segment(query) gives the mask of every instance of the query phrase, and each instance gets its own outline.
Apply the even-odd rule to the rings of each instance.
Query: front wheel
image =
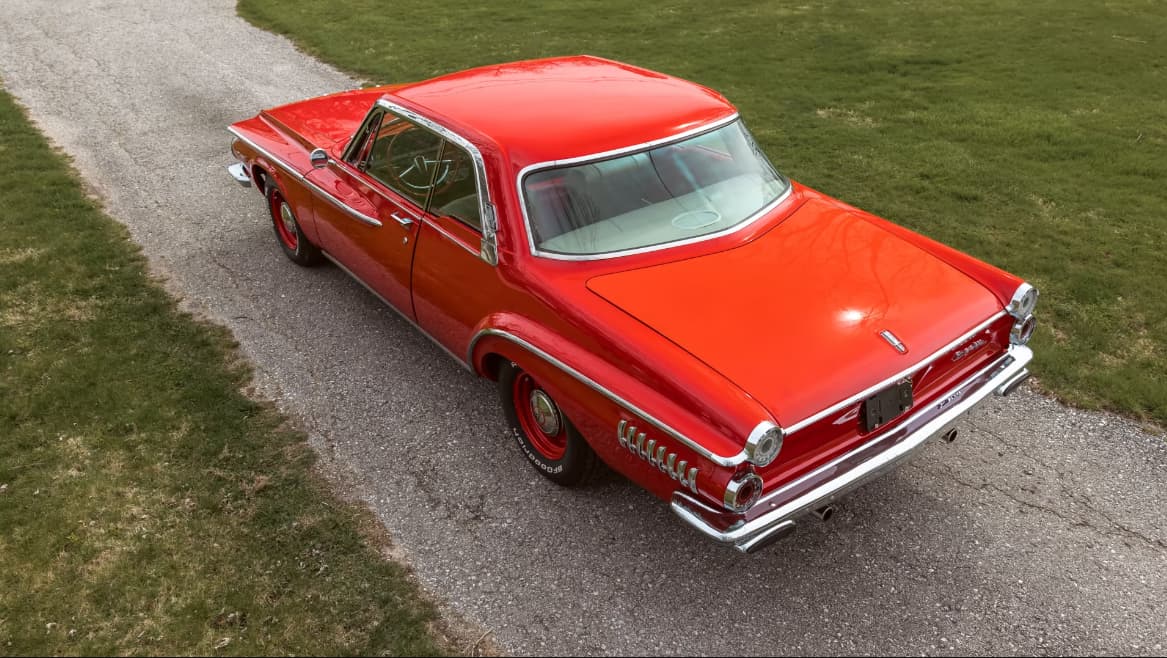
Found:
[[[554,400],[532,375],[513,364],[508,364],[499,375],[500,396],[511,432],[521,451],[534,468],[545,477],[562,486],[581,485],[593,476],[599,461],[593,450],[563,414]]]
[[[321,261],[321,251],[304,236],[290,204],[273,179],[268,179],[267,186],[267,202],[277,240],[286,256],[300,266],[313,266]]]

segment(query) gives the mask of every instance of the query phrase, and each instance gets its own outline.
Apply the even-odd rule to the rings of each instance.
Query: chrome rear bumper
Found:
[[[245,166],[243,163],[235,163],[227,167],[228,171],[238,184],[244,187],[250,187],[252,183]]]
[[[733,519],[723,510],[717,510],[682,492],[673,493],[671,509],[687,523],[716,541],[729,544],[744,552],[751,553],[767,546],[793,530],[798,517],[825,506],[853,489],[898,465],[916,452],[931,438],[944,435],[962,416],[996,392],[1002,395],[1008,394],[1028,376],[1027,365],[1032,359],[1033,352],[1025,346],[1012,345],[1006,354],[958,386],[944,398],[916,411],[893,429],[827,464],[765,495],[754,507],[749,520]]]

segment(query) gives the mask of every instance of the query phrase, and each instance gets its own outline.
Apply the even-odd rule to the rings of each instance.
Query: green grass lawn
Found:
[[[430,629],[437,616],[399,566],[380,555],[386,547],[368,514],[331,496],[312,469],[313,457],[302,435],[283,427],[279,415],[239,392],[250,380],[225,331],[204,325],[177,311],[173,302],[146,274],[143,261],[122,230],[85,196],[63,158],[53,152],[8,96],[0,91],[0,655],[54,654],[434,654],[442,651]]]
[[[1114,409],[1167,424],[1167,80],[1167,5],[1159,0],[984,0],[791,2],[749,1],[721,5],[693,1],[555,0],[526,7],[516,3],[461,4],[362,0],[239,0],[239,13],[262,27],[289,35],[306,50],[372,82],[410,81],[485,63],[588,52],[656,69],[712,86],[733,101],[776,164],[799,181],[912,228],[1027,278],[1041,289],[1036,372],[1045,388],[1079,405]]]

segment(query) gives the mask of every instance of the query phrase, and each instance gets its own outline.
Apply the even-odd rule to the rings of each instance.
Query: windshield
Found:
[[[534,172],[525,178],[522,186],[534,244],[539,251],[572,255],[598,255],[665,244],[725,231],[750,219],[788,190],[788,182],[773,168],[739,119],[715,130],[645,151],[605,160]]]

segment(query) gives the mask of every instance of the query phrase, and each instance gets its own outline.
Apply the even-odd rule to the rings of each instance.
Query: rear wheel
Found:
[[[269,178],[266,183],[266,192],[267,202],[277,240],[286,256],[300,266],[312,266],[321,261],[321,252],[303,234],[290,204],[273,179]]]
[[[500,396],[512,433],[522,452],[535,469],[545,477],[563,486],[572,486],[584,483],[594,474],[599,462],[595,453],[562,412],[552,397],[531,374],[510,363],[499,375]]]

